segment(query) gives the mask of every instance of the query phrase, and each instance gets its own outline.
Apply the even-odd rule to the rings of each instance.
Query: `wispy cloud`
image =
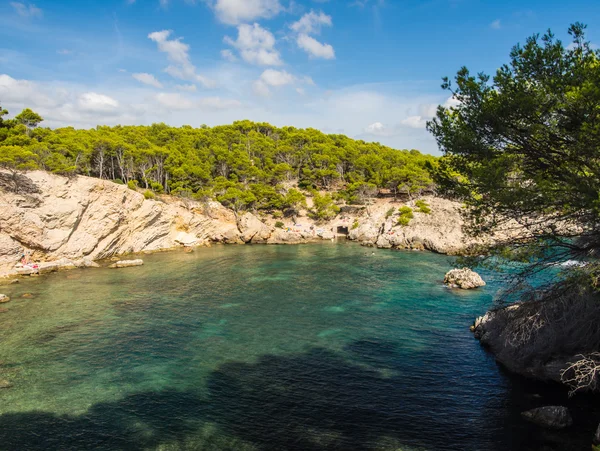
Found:
[[[499,19],[492,21],[489,27],[495,30],[498,30],[502,28],[501,20]]]
[[[162,84],[156,79],[154,75],[147,73],[135,73],[131,76],[138,81],[146,85],[152,86],[158,88],[162,88]]]
[[[34,4],[25,3],[19,2],[11,2],[10,4],[20,16],[25,17],[40,17],[43,15],[43,11]]]
[[[197,69],[191,62],[189,55],[189,45],[182,42],[183,38],[169,39],[172,33],[171,29],[154,32],[149,34],[148,38],[157,43],[159,51],[167,54],[167,59],[173,63],[164,70],[171,76],[182,80],[199,82],[206,87],[213,87],[217,84],[212,80],[204,76],[197,73]]]

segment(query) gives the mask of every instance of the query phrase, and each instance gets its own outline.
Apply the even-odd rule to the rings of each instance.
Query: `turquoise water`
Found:
[[[0,390],[0,450],[155,450],[333,449],[424,450],[487,450],[532,449],[561,442],[555,449],[587,448],[590,442],[578,429],[562,434],[547,434],[519,420],[520,411],[552,402],[568,403],[564,392],[507,376],[481,348],[467,329],[474,317],[487,309],[500,285],[489,273],[487,288],[469,293],[444,288],[442,275],[453,266],[451,258],[427,253],[374,250],[348,243],[295,246],[219,246],[190,253],[176,252],[145,256],[145,266],[138,268],[79,270],[32,279],[2,289],[14,299],[0,317],[0,378],[14,383],[12,388]]]

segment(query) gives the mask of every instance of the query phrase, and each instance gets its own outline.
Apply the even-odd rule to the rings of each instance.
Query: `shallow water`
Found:
[[[162,450],[267,449],[487,450],[536,449],[587,449],[600,415],[591,398],[568,399],[563,391],[506,375],[481,348],[467,329],[471,321],[489,307],[500,283],[487,273],[488,287],[472,292],[449,290],[440,282],[452,263],[451,258],[427,253],[373,250],[349,243],[294,246],[218,246],[189,254],[177,252],[144,256],[146,266],[116,270],[100,269],[58,273],[2,288],[13,300],[0,318],[0,378],[13,382],[13,388],[0,390],[0,450],[158,449]],[[577,426],[565,433],[546,433],[518,418],[522,410],[553,403],[570,403],[578,408]]]

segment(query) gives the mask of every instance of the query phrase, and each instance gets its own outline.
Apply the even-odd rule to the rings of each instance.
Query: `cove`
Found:
[[[145,256],[146,266],[119,270],[99,269],[57,273],[2,288],[12,299],[8,313],[0,315],[0,379],[10,380],[14,387],[0,390],[0,450],[255,450],[326,450],[486,450],[587,449],[600,412],[589,397],[568,400],[565,391],[507,375],[473,338],[468,328],[475,316],[487,311],[502,281],[492,274],[481,272],[489,285],[474,292],[451,291],[442,285],[443,274],[454,265],[451,258],[434,254],[367,249],[351,243],[292,246],[216,246],[191,253],[175,252]],[[559,434],[544,431],[519,419],[522,411],[550,403],[577,404],[575,427]]]

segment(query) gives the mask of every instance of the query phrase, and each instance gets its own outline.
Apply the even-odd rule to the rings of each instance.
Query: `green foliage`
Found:
[[[392,207],[386,212],[385,218],[387,219],[391,217],[395,213],[395,209],[396,208]]]
[[[118,179],[113,180],[113,181],[115,184],[124,185],[124,182],[120,179],[116,178]]]
[[[417,210],[422,213],[429,214],[431,213],[431,209],[429,205],[423,200],[418,200],[415,202],[415,206],[419,209]]]
[[[135,191],[137,189],[138,185],[138,181],[136,180],[129,180],[127,183],[128,188]]]
[[[351,227],[352,230],[354,230],[358,228],[359,227],[359,223],[357,219],[355,219]]]
[[[32,110],[28,108],[23,110],[20,114],[15,117],[15,120],[17,123],[25,125],[28,129],[32,129],[38,126],[38,124],[42,122],[43,118]]]
[[[149,199],[155,199],[155,197],[156,197],[154,192],[150,190],[146,190],[144,193],[144,198],[148,200]]]
[[[284,223],[280,221],[278,221],[275,223],[275,227],[281,229],[284,227]]]
[[[272,217],[275,219],[280,219],[284,217],[284,214],[280,211],[275,211],[272,213]]]
[[[507,257],[505,244],[520,248],[515,259],[522,259],[522,248],[530,252],[532,243],[546,249],[567,250],[572,259],[574,251],[590,256],[600,248],[600,230],[597,223],[600,218],[600,81],[600,51],[594,49],[585,38],[585,26],[576,22],[569,30],[574,42],[566,48],[549,30],[544,36],[535,35],[527,39],[525,44],[515,46],[510,53],[510,62],[499,68],[493,78],[483,73],[474,76],[464,67],[458,72],[453,83],[446,77],[442,87],[452,93],[457,105],[449,108],[439,107],[436,118],[427,125],[445,155],[435,173],[441,190],[463,200],[471,212],[473,231],[488,233],[510,220],[521,226],[520,236],[500,244],[498,251]],[[573,221],[582,229],[586,239],[575,243],[564,221]]]
[[[0,146],[9,147],[15,152],[31,152],[34,156],[27,165],[17,164],[22,167],[42,169],[61,174],[79,174],[111,180],[121,179],[133,189],[129,182],[158,193],[192,195],[200,200],[220,199],[227,204],[241,208],[272,212],[281,210],[287,214],[296,214],[306,207],[306,199],[301,189],[330,191],[334,199],[343,198],[349,202],[364,203],[376,195],[379,189],[402,183],[412,193],[431,185],[431,168],[436,165],[436,158],[411,150],[397,150],[374,143],[354,140],[342,135],[328,135],[314,129],[278,128],[269,124],[240,121],[225,126],[193,128],[189,126],[171,127],[162,123],[145,126],[101,126],[88,130],[77,130],[71,127],[52,129],[38,127],[43,118],[28,108],[11,120],[4,119],[7,112],[0,107]],[[292,184],[300,188],[285,189]]]
[[[334,218],[339,213],[340,209],[334,202],[332,197],[330,193],[322,194],[318,193],[316,190],[313,194],[313,208],[309,212],[309,217],[316,220],[329,220]]]
[[[414,214],[412,209],[408,206],[404,206],[399,209],[400,214],[398,220],[398,225],[405,226],[409,225],[410,221],[410,220],[414,218]]]

